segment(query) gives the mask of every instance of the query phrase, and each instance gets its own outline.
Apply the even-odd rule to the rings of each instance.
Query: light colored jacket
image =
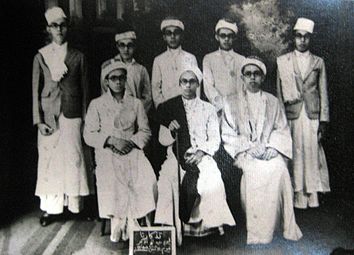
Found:
[[[303,79],[296,59],[295,52],[290,52],[277,58],[278,69],[277,74],[277,94],[280,101],[284,104],[287,117],[289,120],[296,119],[299,117],[302,106],[304,104],[306,112],[309,118],[327,122],[329,121],[329,107],[327,87],[327,82],[325,66],[323,59],[310,53],[310,62],[309,67]],[[287,101],[285,96],[284,98],[284,92],[296,89],[299,96],[295,100]],[[279,71],[281,67],[283,71]]]

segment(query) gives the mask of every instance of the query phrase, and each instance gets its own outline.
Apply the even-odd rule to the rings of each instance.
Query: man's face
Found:
[[[311,34],[305,31],[301,30],[296,30],[295,32],[295,36],[294,40],[295,42],[295,46],[296,50],[300,51],[301,52],[305,52],[309,49],[310,41],[310,36]]]
[[[52,40],[54,42],[60,45],[66,42],[67,32],[67,23],[65,19],[64,18],[61,18],[54,20],[51,24],[47,26],[47,32],[49,33]]]
[[[135,51],[135,41],[132,39],[122,39],[118,41],[117,42],[117,47],[121,57],[122,57],[123,61],[130,60],[133,58],[133,55]]]
[[[215,36],[215,39],[218,41],[219,45],[222,50],[227,50],[227,51],[232,49],[233,44],[235,37],[235,33],[231,30],[227,28],[220,28],[217,32]]]
[[[125,71],[121,69],[117,69],[110,72],[107,77],[108,86],[112,92],[112,93],[116,93],[116,94],[124,92],[126,83],[126,79],[127,79]]]
[[[191,99],[196,97],[196,91],[199,86],[199,82],[196,75],[191,71],[186,71],[180,76],[179,83],[182,89],[182,96],[187,99]]]
[[[246,65],[243,69],[242,75],[241,77],[244,82],[248,91],[255,93],[258,92],[261,88],[261,86],[265,78],[265,77],[262,71],[258,66],[250,64],[251,65]]]
[[[174,49],[178,48],[181,44],[182,37],[183,31],[178,27],[173,26],[169,26],[164,29],[164,31],[163,38],[169,48]]]

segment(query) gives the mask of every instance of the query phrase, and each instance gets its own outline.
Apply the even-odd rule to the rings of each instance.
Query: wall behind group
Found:
[[[275,57],[291,49],[291,28],[299,15],[315,20],[315,32],[312,38],[312,52],[324,58],[328,77],[331,121],[324,145],[329,165],[333,194],[342,193],[353,195],[354,141],[354,121],[353,52],[354,2],[349,0],[312,0],[308,1],[268,0],[259,1],[255,0],[234,1],[226,0],[171,0],[167,1],[153,0],[146,11],[133,11],[130,4],[123,15],[124,20],[134,27],[138,35],[136,59],[148,68],[150,73],[154,57],[165,50],[159,27],[162,18],[167,15],[176,15],[182,18],[186,26],[183,47],[197,56],[200,67],[204,54],[218,49],[214,37],[214,27],[219,18],[225,16],[235,19],[239,27],[239,31],[234,49],[244,55],[260,55],[265,61],[270,74],[265,85],[265,90],[275,93]],[[1,127],[0,134],[2,142],[0,146],[1,159],[0,174],[0,207],[6,208],[2,213],[7,215],[11,212],[20,211],[38,202],[34,197],[37,158],[36,141],[36,130],[32,125],[32,103],[31,78],[33,58],[38,49],[45,44],[45,20],[43,15],[47,1],[42,0],[24,1],[26,0],[12,1],[1,1],[2,16],[6,21],[4,25],[11,31],[2,41],[2,51],[4,58],[1,78]],[[96,19],[96,0],[84,0],[83,5],[83,20],[73,20],[71,38],[72,43],[87,55],[90,66],[90,76],[91,98],[99,95],[99,78],[100,66],[103,61],[117,54],[112,36],[123,22],[110,19]],[[58,0],[59,4],[68,14],[69,0]]]

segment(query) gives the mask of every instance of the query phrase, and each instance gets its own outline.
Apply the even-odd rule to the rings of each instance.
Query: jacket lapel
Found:
[[[318,61],[317,57],[316,59],[314,55],[310,53],[310,61],[309,68],[308,68],[303,80],[304,81],[308,78],[310,74],[315,67]]]
[[[69,67],[74,57],[75,56],[74,51],[68,44],[67,53],[65,57],[65,60],[64,61],[67,67]],[[71,70],[69,68],[67,69]]]
[[[296,84],[297,88],[300,93],[302,93],[303,89],[302,88],[303,80],[301,74],[296,57],[295,52],[294,50],[291,55],[291,57],[294,69]]]

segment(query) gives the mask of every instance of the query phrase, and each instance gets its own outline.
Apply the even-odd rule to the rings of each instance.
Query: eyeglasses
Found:
[[[218,33],[218,36],[222,39],[227,39],[225,38],[232,39],[236,36],[235,35],[234,33],[225,34],[227,33]]]
[[[118,47],[123,49],[124,48],[132,49],[135,48],[135,44],[131,42],[130,42],[126,44],[121,42],[122,43],[117,43]]]
[[[296,33],[295,36],[295,38],[299,39],[303,39],[306,40],[310,39],[310,34],[309,33],[303,34],[305,35],[298,33]]]
[[[49,27],[52,28],[57,29],[61,28],[59,29],[67,28],[67,23],[63,22],[64,23],[59,23],[59,24],[54,22],[50,24]]]
[[[127,78],[126,75],[123,74],[118,76],[114,75],[113,75],[107,78],[111,81],[114,82],[120,81],[118,82],[124,82],[126,79]]]
[[[176,36],[180,36],[182,33],[183,32],[179,29],[177,29],[173,31],[169,30],[165,30],[164,34],[167,36],[172,36],[172,35]]]
[[[243,73],[243,77],[244,76],[248,78],[251,78],[252,76],[256,77],[260,77],[264,74],[260,71],[255,71],[253,72],[247,71]]]
[[[185,86],[186,85],[189,83],[191,85],[197,85],[199,84],[197,79],[191,78],[193,79],[187,80],[189,79],[183,79],[185,78],[181,79],[180,80],[180,84]]]

